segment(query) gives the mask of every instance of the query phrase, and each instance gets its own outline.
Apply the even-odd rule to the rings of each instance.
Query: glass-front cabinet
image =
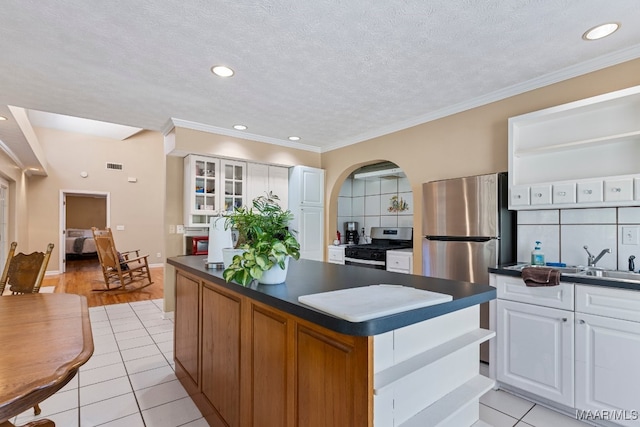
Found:
[[[247,182],[247,166],[246,162],[241,162],[226,160],[221,160],[221,167],[223,171],[224,203],[223,208],[225,212],[232,212],[235,207],[240,207],[246,204],[245,198]]]
[[[210,218],[224,213],[233,211],[233,207],[245,205],[246,182],[247,178],[246,163],[197,155],[189,155],[184,158],[185,187],[184,185],[185,208],[184,217],[185,227],[205,227],[209,225]]]

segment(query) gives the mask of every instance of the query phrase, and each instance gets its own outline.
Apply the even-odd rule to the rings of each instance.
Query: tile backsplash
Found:
[[[344,222],[353,221],[358,222],[358,231],[361,235],[364,226],[366,238],[369,237],[371,227],[384,226],[390,227],[403,226],[413,227],[413,196],[408,178],[381,178],[355,179],[347,178],[343,184],[338,199],[338,213],[337,224],[344,243]]]
[[[607,253],[598,261],[597,266],[609,269],[627,270],[629,256],[634,255],[640,260],[640,207],[622,207],[618,208],[570,209],[558,210],[518,211],[518,232],[517,257],[520,262],[529,262],[531,253],[536,241],[541,241],[546,262],[563,262],[569,265],[586,265],[588,256],[583,247],[588,246],[589,252],[596,256],[604,249],[610,249],[612,253]]]

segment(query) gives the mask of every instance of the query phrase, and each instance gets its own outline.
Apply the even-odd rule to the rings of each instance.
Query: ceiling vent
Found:
[[[113,163],[107,162],[106,165],[106,169],[115,170],[123,170],[123,164],[119,163]]]

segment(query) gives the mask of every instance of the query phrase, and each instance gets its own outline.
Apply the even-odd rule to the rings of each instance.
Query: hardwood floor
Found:
[[[46,276],[43,281],[42,287],[55,286],[55,293],[70,293],[86,296],[90,307],[163,298],[164,279],[163,274],[164,269],[160,267],[150,268],[153,284],[138,291],[116,294],[107,293],[92,290],[104,288],[104,281],[99,262],[95,259],[67,260],[66,273],[53,276]]]

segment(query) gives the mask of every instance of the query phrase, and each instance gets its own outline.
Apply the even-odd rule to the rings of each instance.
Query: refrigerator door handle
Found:
[[[491,240],[499,240],[499,237],[475,236],[438,236],[427,235],[425,238],[432,241],[448,241],[471,242],[487,242]]]

